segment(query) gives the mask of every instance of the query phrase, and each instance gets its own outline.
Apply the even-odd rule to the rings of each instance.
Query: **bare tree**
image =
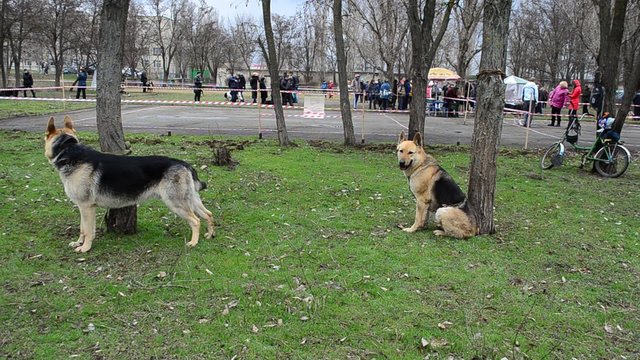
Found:
[[[279,15],[272,15],[272,19],[274,42],[278,58],[278,70],[289,69],[292,67],[292,40],[294,37],[294,28],[293,24],[296,20],[292,17],[288,17]]]
[[[600,38],[600,46],[597,58],[598,73],[595,77],[600,77],[601,82],[605,89],[604,106],[604,110],[614,114],[615,102],[615,89],[617,89],[618,72],[622,41],[625,27],[625,18],[628,2],[628,0],[592,0],[597,9],[599,22]]]
[[[16,87],[20,86],[21,77],[20,66],[22,59],[24,45],[38,26],[37,19],[37,7],[28,5],[26,0],[13,0],[8,5],[8,13],[4,15],[10,20],[6,32],[6,37],[8,41],[11,52],[11,58],[14,66],[15,84]]]
[[[320,4],[307,2],[302,9],[295,15],[301,21],[295,24],[297,36],[293,39],[292,63],[296,65],[296,69],[302,71],[305,82],[310,82],[313,78],[313,71],[317,70],[318,60],[323,52],[321,45],[322,28],[327,21],[319,21],[318,10]]]
[[[0,72],[2,80],[1,85],[3,88],[7,88],[7,75],[5,71],[5,58],[4,47],[6,36],[8,29],[8,23],[9,23],[7,14],[9,9],[9,0],[1,0],[0,5]]]
[[[179,22],[184,15],[184,11],[186,7],[186,0],[150,0],[150,5],[152,9],[153,27],[153,44],[158,47],[162,59],[163,71],[163,81],[168,83],[171,66],[183,36],[182,29]]]
[[[359,24],[360,20],[364,26],[364,33],[372,35],[370,41],[360,42],[354,42],[360,53],[364,54],[366,49],[371,50],[375,54],[376,58],[381,60],[384,65],[378,68],[383,72],[386,79],[394,79],[394,70],[399,58],[402,54],[401,49],[407,36],[408,23],[406,17],[406,13],[401,3],[393,0],[349,0],[350,7],[355,13],[356,27],[363,26]],[[377,60],[369,59],[373,64],[377,64]],[[358,31],[354,33],[362,33]]]
[[[622,59],[624,86],[624,94],[622,103],[617,112],[613,126],[613,130],[621,133],[628,113],[629,113],[631,103],[636,91],[640,89],[640,66],[637,65],[640,61],[640,2],[635,2],[630,5],[627,12],[626,40],[623,43]]]
[[[150,22],[145,20],[144,7],[138,1],[131,1],[128,16],[126,33],[125,37],[124,58],[124,64],[131,69],[137,69],[139,64],[143,70],[148,71],[151,64],[146,57],[149,53],[149,46],[151,43],[151,34]]]
[[[125,30],[130,0],[104,0],[100,16],[99,49],[98,58],[96,119],[101,150],[109,153],[124,154],[126,149],[122,124],[120,90],[121,75],[125,38]],[[106,217],[107,231],[130,234],[136,232],[136,205],[119,209],[110,209],[107,213]]]
[[[349,98],[347,82],[348,77],[346,68],[347,60],[344,45],[344,35],[342,25],[342,0],[334,0],[333,5],[333,12],[334,32],[338,70],[338,75],[340,94],[340,105],[343,124],[344,140],[344,144],[348,146],[355,146],[355,138],[353,124],[351,114],[351,108]]]
[[[236,51],[238,59],[240,59],[246,69],[250,70],[253,62],[253,59],[257,49],[257,33],[255,23],[255,19],[249,16],[237,16],[236,19],[235,24],[232,28],[231,40]]]
[[[262,0],[263,19],[264,27],[264,39],[259,38],[259,44],[268,66],[271,82],[272,97],[276,116],[276,123],[279,142],[280,146],[289,146],[289,141],[282,105],[282,98],[280,92],[278,64],[278,56],[276,52],[276,44],[274,40],[273,30],[271,22],[271,0]],[[263,44],[266,40],[267,45]]]
[[[480,51],[479,43],[477,45],[478,35],[478,29],[482,15],[483,0],[461,0],[458,5],[454,9],[454,14],[455,32],[457,36],[456,59],[454,66],[457,73],[460,77],[465,78],[471,62]]]
[[[484,10],[482,51],[478,81],[478,97],[472,145],[470,175],[468,194],[470,205],[474,210],[480,234],[486,234],[495,232],[494,221],[494,205],[497,171],[496,167],[499,143],[502,129],[504,89],[503,80],[506,65],[507,43],[511,5],[511,0],[485,0]]]
[[[43,44],[47,49],[55,67],[55,86],[60,86],[64,63],[64,58],[65,54],[69,49],[73,49],[74,45],[69,40],[69,35],[74,24],[73,20],[78,5],[76,0],[48,0],[44,3],[42,12],[49,14],[41,19],[44,30],[41,37]]]
[[[447,28],[453,6],[455,5],[455,0],[449,0],[443,5],[441,21],[435,35],[433,33],[436,16],[436,0],[426,0],[420,9],[418,0],[408,0],[406,5],[407,9],[411,39],[412,54],[410,76],[412,80],[412,86],[413,98],[410,111],[409,131],[409,138],[413,138],[414,134],[419,132],[424,134],[425,114],[425,102],[426,88],[428,81],[428,74],[436,51],[442,39]]]

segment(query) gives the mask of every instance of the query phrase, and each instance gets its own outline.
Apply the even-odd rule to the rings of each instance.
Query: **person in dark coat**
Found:
[[[635,94],[632,101],[633,106],[633,111],[635,119],[636,120],[640,120],[640,89],[638,89]]]
[[[201,101],[201,96],[203,92],[202,87],[203,83],[202,74],[201,72],[197,72],[196,76],[194,79],[194,101],[198,101],[197,102]]]
[[[140,75],[140,79],[142,83],[142,90],[144,94],[147,90],[147,85],[148,79],[145,71],[142,71]]]
[[[261,97],[261,104],[266,104],[268,95],[267,89],[264,76],[263,78],[262,76],[259,81],[259,85]]]
[[[258,91],[257,91],[259,84],[259,77],[257,73],[253,73],[250,79],[250,86],[252,90],[252,101],[253,103],[257,103],[257,95]]]
[[[25,69],[24,71],[23,78],[23,86],[26,90],[26,88],[32,88],[34,82],[32,75],[29,71],[30,70]],[[32,96],[35,98],[36,97],[35,90],[31,89]],[[27,97],[27,92],[25,89],[24,94],[24,97]]]
[[[86,72],[84,67],[80,67],[76,80],[74,81],[72,85],[72,90],[74,85],[75,87],[76,85],[76,99],[77,99],[81,98],[80,97],[81,92],[82,94],[83,99],[86,99],[86,92],[87,76],[88,78],[87,72]]]
[[[242,73],[241,72],[238,76],[238,83],[239,89],[241,89],[238,94],[238,97],[241,102],[244,102],[243,90],[246,89],[246,79]]]
[[[589,114],[589,108],[588,110],[591,94],[591,90],[590,86],[586,85],[585,84],[581,97],[581,101],[583,104],[582,109],[582,113],[585,114]]]

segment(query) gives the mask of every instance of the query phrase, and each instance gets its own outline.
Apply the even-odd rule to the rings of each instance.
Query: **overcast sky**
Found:
[[[222,18],[229,18],[232,22],[236,15],[247,14],[252,16],[257,19],[259,24],[261,24],[262,14],[262,5],[260,1],[256,0],[205,0],[208,4],[214,7]],[[289,16],[294,15],[298,6],[303,4],[305,0],[271,0],[271,10],[272,14],[276,14]]]

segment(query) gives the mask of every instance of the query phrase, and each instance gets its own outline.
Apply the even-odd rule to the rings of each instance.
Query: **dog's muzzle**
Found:
[[[411,165],[413,160],[408,161],[410,162],[400,161],[399,162],[399,166],[401,170],[405,170],[409,168]]]

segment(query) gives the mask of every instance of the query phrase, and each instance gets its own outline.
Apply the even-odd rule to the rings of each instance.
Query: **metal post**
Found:
[[[258,138],[261,139],[263,138],[262,130],[261,125],[261,114],[262,104],[259,104],[258,107]]]
[[[361,139],[361,143],[364,144],[365,142],[364,132],[365,130],[364,125],[365,127],[365,113],[364,104],[362,104],[362,122]]]

